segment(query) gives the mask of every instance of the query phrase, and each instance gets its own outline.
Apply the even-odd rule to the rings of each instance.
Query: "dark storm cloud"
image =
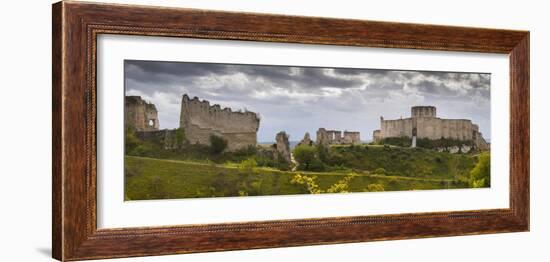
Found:
[[[232,75],[240,73],[246,75],[249,79],[262,80],[276,85],[285,86],[289,88],[298,86],[308,88],[328,87],[341,88],[347,88],[356,86],[361,84],[361,80],[338,77],[338,75],[332,75],[328,74],[329,69],[318,68],[296,67],[269,66],[261,65],[244,65],[201,63],[188,63],[166,62],[144,61],[127,60],[125,70],[127,80],[132,80],[144,83],[157,83],[161,82],[173,84],[179,82],[188,82],[201,77]]]
[[[139,69],[143,73],[150,75],[170,75],[182,77],[195,77],[202,76],[208,74],[224,74],[230,71],[227,65],[220,64],[198,63],[187,63],[171,62],[149,61],[127,60],[125,62],[127,66],[131,68],[134,67]]]
[[[177,128],[181,95],[186,94],[236,109],[246,108],[261,114],[263,123],[260,127],[259,138],[262,142],[270,138],[279,131],[288,129],[297,140],[306,131],[313,134],[320,125],[328,128],[355,129],[359,122],[361,131],[368,137],[377,126],[379,116],[394,117],[407,116],[411,106],[418,105],[434,105],[438,107],[438,112],[444,112],[458,118],[471,118],[480,125],[484,133],[488,133],[490,114],[490,74],[366,69],[254,65],[144,61],[126,60],[125,65],[125,85],[127,94],[139,95],[156,104],[158,109],[162,127]]]

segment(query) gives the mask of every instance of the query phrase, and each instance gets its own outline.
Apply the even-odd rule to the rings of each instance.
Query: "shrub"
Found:
[[[378,168],[375,170],[374,171],[375,174],[384,175],[386,174],[386,170],[383,168]]]
[[[328,161],[330,157],[329,152],[329,148],[321,143],[316,146],[318,156],[321,161],[326,163]]]
[[[237,150],[233,153],[234,155],[239,157],[244,156],[244,157],[248,156],[252,156],[258,153],[258,149],[254,146],[250,145],[244,148],[241,148]]]
[[[385,191],[383,184],[369,184],[366,189],[363,190],[366,192],[378,192]]]
[[[141,145],[141,141],[136,137],[134,129],[127,127],[125,130],[125,150],[126,152],[130,152],[134,150],[140,143]]]
[[[305,185],[307,190],[310,194],[318,194],[323,193],[319,186],[316,182],[317,177],[316,176],[310,177],[306,175],[302,175],[298,173],[290,180],[291,184],[294,184]]]
[[[178,148],[182,148],[187,141],[186,142],[186,137],[183,129],[181,128],[177,128],[175,132],[176,144]]]
[[[470,175],[470,186],[474,188],[489,187],[490,185],[490,153],[485,152],[479,155],[478,161],[475,167],[471,170]]]
[[[412,139],[408,137],[387,137],[389,138],[385,138],[380,141],[380,144],[387,145],[391,145],[403,147],[410,147]]]
[[[210,151],[214,154],[219,154],[223,152],[227,147],[227,141],[221,137],[220,136],[212,135],[210,137]]]
[[[349,185],[350,181],[357,175],[354,173],[350,173],[345,177],[334,184],[328,189],[327,188],[327,193],[348,193],[350,192]]]
[[[253,158],[249,158],[245,160],[244,160],[240,163],[239,168],[243,171],[248,173],[252,173],[254,169],[255,168],[257,167],[257,163],[255,159]]]
[[[306,145],[302,145],[296,147],[293,151],[294,158],[299,164],[298,168],[302,170],[309,170],[320,169],[324,164],[319,160],[317,151],[315,147]]]

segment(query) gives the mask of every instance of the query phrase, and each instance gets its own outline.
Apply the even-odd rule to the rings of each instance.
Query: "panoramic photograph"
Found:
[[[474,72],[453,72],[342,68],[132,60],[124,60],[125,113],[124,201],[142,200],[338,193],[357,193],[422,190],[439,190],[490,187],[491,95],[491,74]]]

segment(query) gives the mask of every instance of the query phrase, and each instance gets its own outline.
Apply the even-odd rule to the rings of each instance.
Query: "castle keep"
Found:
[[[479,131],[479,127],[470,120],[466,119],[444,119],[436,117],[436,108],[432,106],[416,106],[411,108],[411,118],[392,120],[384,120],[383,116],[380,119],[380,125],[381,129],[373,131],[373,141],[378,142],[385,138],[395,137],[424,138],[435,140],[443,138],[464,141],[472,141],[475,147],[481,150],[485,150],[489,147]]]
[[[259,126],[260,119],[256,113],[247,111],[245,112],[234,112],[229,108],[222,108],[217,104],[211,106],[209,102],[205,100],[201,101],[195,96],[192,100],[185,94],[182,98],[180,121],[180,128],[184,130],[186,138],[190,143],[195,144],[195,143],[209,145],[211,135],[219,136],[225,139],[228,145],[226,150],[231,151],[250,146],[255,146],[257,142],[257,133]]]

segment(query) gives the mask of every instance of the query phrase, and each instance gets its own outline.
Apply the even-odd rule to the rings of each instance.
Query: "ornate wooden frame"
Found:
[[[529,32],[504,30],[413,24],[226,12],[187,9],[72,2],[60,2],[53,5],[53,45],[52,49],[53,71],[52,91],[53,111],[53,197],[53,257],[61,261],[213,251],[338,243],[524,231],[529,229]],[[289,220],[278,221],[113,229],[97,229],[96,224],[96,43],[98,34],[118,34],[260,41],[433,50],[480,52],[509,54],[510,60],[510,208],[472,211],[423,213]]]

